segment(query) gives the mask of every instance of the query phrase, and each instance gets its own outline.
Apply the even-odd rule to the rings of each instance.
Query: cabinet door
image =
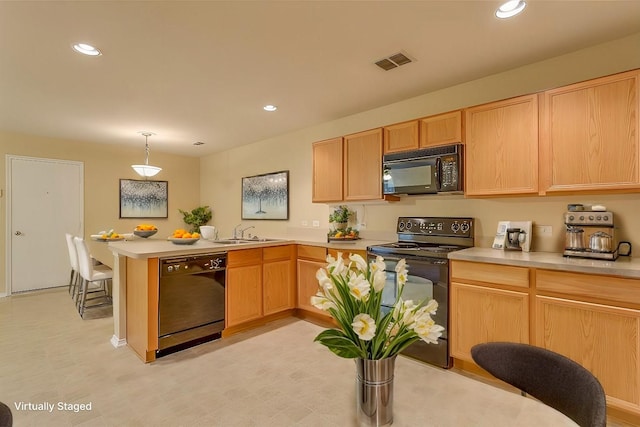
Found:
[[[384,127],[384,153],[391,153],[419,149],[419,124],[417,120],[413,121],[396,124]]]
[[[295,288],[294,284],[295,276],[295,259],[294,261],[295,247],[292,245],[268,248],[264,248],[263,252],[264,256],[263,273],[263,311],[265,316],[274,313],[295,308]]]
[[[536,300],[536,331],[535,344],[562,354],[576,361],[592,372],[600,381],[607,395],[609,405],[640,411],[640,311],[550,297],[538,296]]]
[[[632,71],[546,91],[541,108],[542,131],[541,138],[541,153],[543,177],[542,190],[547,192],[585,190],[640,188],[639,171],[639,71]]]
[[[249,249],[247,250],[231,251],[228,255],[228,265],[226,275],[226,327],[234,326],[244,322],[262,317],[262,311],[263,307],[262,300],[263,291],[262,286],[262,249]]]
[[[462,143],[462,112],[459,110],[453,112],[441,114],[424,118],[420,120],[420,139],[419,144],[420,148],[424,148],[446,144]]]
[[[453,282],[450,287],[451,295],[451,330],[449,335],[451,343],[451,352],[452,356],[462,360],[473,361],[470,350],[473,345],[491,341],[507,341],[525,343],[529,343],[529,299],[528,294],[524,293],[464,284]]]
[[[311,297],[317,293],[319,285],[315,275],[318,269],[326,266],[326,262],[322,262],[299,259],[297,261],[298,297],[298,308],[320,314],[329,318],[329,314],[314,307],[310,301]]]
[[[342,137],[314,143],[312,147],[313,155],[312,198],[312,202],[324,202],[341,201],[343,197],[343,148]]]
[[[362,132],[344,137],[344,200],[373,200],[382,198],[382,128]]]
[[[467,109],[465,113],[466,129],[465,147],[466,157],[466,196],[481,196],[515,194],[529,194],[538,192],[538,106],[537,95],[529,95],[483,105]]]

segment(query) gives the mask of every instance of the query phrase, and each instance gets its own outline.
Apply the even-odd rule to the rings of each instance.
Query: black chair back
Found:
[[[606,427],[606,396],[601,384],[593,374],[576,362],[564,356],[549,350],[526,344],[503,342],[491,342],[475,345],[471,350],[472,357],[477,364],[497,378],[508,383],[529,394],[549,406],[554,408],[570,418],[582,427]]]

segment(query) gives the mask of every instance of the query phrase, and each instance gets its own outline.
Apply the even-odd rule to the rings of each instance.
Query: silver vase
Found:
[[[388,426],[392,424],[393,420],[393,386],[394,372],[396,355],[388,358],[377,360],[355,358],[357,377],[356,375],[357,421],[359,426]]]

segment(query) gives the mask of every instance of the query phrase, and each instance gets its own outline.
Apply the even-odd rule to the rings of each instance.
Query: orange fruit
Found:
[[[196,232],[191,234],[192,238],[200,238],[200,234]]]
[[[192,237],[191,233],[187,232],[188,233],[184,233],[182,236],[182,238],[192,238]]]

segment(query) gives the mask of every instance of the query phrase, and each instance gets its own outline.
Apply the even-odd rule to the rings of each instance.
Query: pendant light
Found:
[[[145,136],[145,149],[146,155],[145,160],[145,164],[141,165],[133,165],[131,166],[140,176],[145,177],[153,177],[163,169],[159,167],[149,165],[149,152],[148,137],[156,134],[149,132],[143,131],[139,133]]]

